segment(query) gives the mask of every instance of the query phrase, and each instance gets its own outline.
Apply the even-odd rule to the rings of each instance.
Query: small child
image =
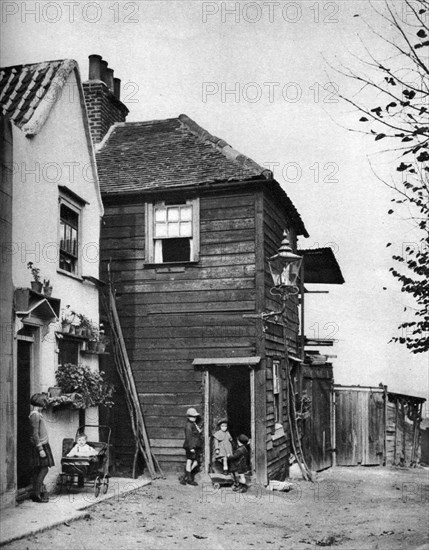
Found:
[[[224,474],[228,473],[228,459],[233,453],[232,442],[232,438],[228,430],[228,421],[225,417],[217,423],[218,430],[213,435],[214,444],[215,460],[222,461],[223,465]]]
[[[89,457],[97,455],[97,451],[94,448],[87,444],[87,437],[85,433],[80,433],[78,437],[75,445],[67,455],[67,457]]]
[[[242,434],[237,437],[237,448],[232,455],[228,459],[229,467],[234,476],[235,482],[233,490],[240,493],[247,492],[247,486],[245,477],[245,473],[248,471],[249,461],[249,452],[248,447],[249,439],[246,435]]]

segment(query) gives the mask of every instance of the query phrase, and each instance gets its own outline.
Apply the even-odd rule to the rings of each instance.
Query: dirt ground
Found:
[[[88,550],[97,549],[248,549],[304,549],[316,547],[355,549],[429,549],[429,496],[428,469],[419,468],[411,470],[355,467],[330,469],[318,474],[316,482],[294,481],[294,487],[289,493],[271,492],[255,485],[245,494],[235,494],[229,489],[215,490],[206,480],[199,478],[199,487],[181,486],[175,478],[158,480],[134,493],[98,504],[89,509],[90,518],[69,524],[11,543],[3,548],[12,549],[34,549],[39,548]]]

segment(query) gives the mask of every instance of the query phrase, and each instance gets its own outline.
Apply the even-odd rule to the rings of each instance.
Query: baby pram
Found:
[[[70,490],[73,485],[78,487],[93,486],[95,497],[99,496],[101,490],[103,494],[107,493],[109,485],[109,452],[111,432],[110,427],[102,425],[92,425],[88,424],[79,427],[76,433],[75,439],[71,438],[64,438],[63,443],[61,465],[61,473],[59,474],[58,483],[60,488],[65,487]],[[97,454],[89,457],[67,457],[67,455],[73,447],[80,434],[85,432],[85,428],[98,428],[100,432],[104,430],[107,435],[106,441],[100,441],[96,442],[88,441],[88,445],[94,448]]]

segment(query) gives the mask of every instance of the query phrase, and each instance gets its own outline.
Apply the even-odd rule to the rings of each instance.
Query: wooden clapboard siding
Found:
[[[198,263],[173,267],[165,266],[145,267],[145,210],[143,197],[140,204],[107,205],[102,234],[102,253],[103,267],[111,259],[111,270],[118,292],[117,307],[141,405],[154,452],[165,468],[183,467],[184,453],[182,447],[186,408],[193,406],[203,410],[202,380],[200,372],[194,370],[191,363],[195,357],[230,357],[255,355],[258,341],[256,324],[243,318],[243,313],[256,310],[255,195],[249,192],[225,193],[200,197],[200,255]]]
[[[286,324],[272,320],[266,324],[266,331],[264,337],[265,353],[267,357],[266,382],[265,400],[266,404],[267,463],[268,479],[281,479],[287,474],[288,458],[291,451],[291,445],[290,428],[288,420],[288,385],[285,355],[285,337],[289,351],[298,354],[298,328],[299,324],[298,309],[298,302],[296,297],[290,297],[287,303],[284,317]],[[293,248],[295,244],[295,237],[289,220],[285,211],[270,193],[265,192],[263,196],[262,214],[263,224],[263,273],[261,278],[264,297],[264,311],[279,311],[282,306],[281,301],[271,295],[272,280],[268,265],[266,260],[276,253],[283,237],[283,230],[289,229]],[[281,387],[280,391],[281,421],[286,435],[277,439],[272,439],[275,433],[274,404],[274,395],[272,389],[272,359],[280,359],[280,367]]]
[[[278,201],[275,201],[270,194],[265,193],[264,198],[264,209],[263,213],[264,225],[264,250],[265,258],[269,258],[276,253],[283,237],[283,231],[288,228],[292,247],[296,247],[296,238],[292,227],[286,213]],[[287,302],[286,307],[286,336],[288,347],[293,353],[298,354],[298,331],[299,325],[298,304],[298,300],[296,296],[291,296]],[[279,310],[281,307],[280,301],[272,296],[270,292],[272,285],[272,279],[267,262],[265,262],[265,301],[267,309],[275,310]],[[270,323],[268,333],[269,335],[272,327]],[[279,341],[277,347],[279,350],[281,345]]]

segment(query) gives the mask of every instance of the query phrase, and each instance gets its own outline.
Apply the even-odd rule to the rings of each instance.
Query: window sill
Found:
[[[166,273],[183,272],[187,267],[191,266],[198,265],[199,261],[189,261],[185,262],[181,262],[149,263],[144,263],[144,269],[155,269],[159,273]]]
[[[61,269],[57,269],[57,273],[69,277],[78,281],[83,282],[83,281],[82,277],[66,271]]]

